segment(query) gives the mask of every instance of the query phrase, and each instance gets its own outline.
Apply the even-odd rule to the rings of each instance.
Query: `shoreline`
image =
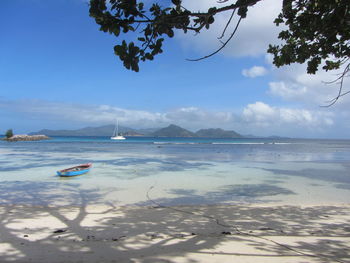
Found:
[[[164,207],[150,206],[141,207],[133,206],[119,206],[109,205],[70,206],[56,207],[21,205],[0,205],[1,226],[0,231],[0,262],[160,262],[305,262],[350,262],[349,250],[350,252],[350,204],[343,204],[328,206],[299,206],[250,204],[246,205],[212,205]]]

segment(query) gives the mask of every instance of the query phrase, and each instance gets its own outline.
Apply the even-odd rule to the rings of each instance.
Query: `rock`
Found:
[[[44,135],[27,135],[23,134],[25,135],[15,135],[9,138],[2,139],[10,142],[23,141],[33,141],[44,140],[51,139],[48,136]]]
[[[55,231],[52,233],[63,233],[67,231],[68,230],[66,230],[59,229]]]
[[[275,230],[269,227],[262,227],[260,228],[259,229],[259,230],[266,231]]]

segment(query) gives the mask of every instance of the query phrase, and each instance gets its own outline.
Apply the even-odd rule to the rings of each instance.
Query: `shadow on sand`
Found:
[[[58,207],[42,206],[0,206],[0,262],[169,262],[253,262],[288,262],[350,262],[349,254],[350,248],[350,218],[347,207],[309,207],[305,208],[284,206],[277,207],[235,206],[224,205],[169,207],[117,207],[112,204],[103,206],[86,206],[84,201],[86,193],[74,188],[75,198],[80,198],[81,206],[62,206]],[[43,190],[38,189],[25,193],[26,198],[38,198]],[[23,194],[23,191],[11,193],[14,199],[17,194]],[[288,245],[291,250],[274,242]],[[98,197],[97,193],[89,193]]]

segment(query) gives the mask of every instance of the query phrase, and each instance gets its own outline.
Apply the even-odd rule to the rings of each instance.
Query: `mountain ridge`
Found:
[[[138,129],[128,128],[130,127],[119,126],[119,132],[126,136],[141,136],[164,137],[203,137],[214,138],[212,137],[221,138],[243,138],[244,136],[234,131],[229,131],[218,128],[201,129],[196,132],[192,132],[179,126],[172,124],[168,126],[163,128]],[[114,125],[103,125],[105,126],[93,127],[87,127],[79,129],[73,130],[57,130],[43,129],[39,131],[28,133],[32,135],[42,134],[48,136],[111,136],[114,129]]]

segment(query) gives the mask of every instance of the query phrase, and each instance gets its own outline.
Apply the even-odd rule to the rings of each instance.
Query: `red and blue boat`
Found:
[[[80,175],[87,173],[90,169],[92,165],[92,163],[85,163],[87,164],[83,164],[69,168],[58,171],[57,170],[57,175],[63,177],[68,177]]]

